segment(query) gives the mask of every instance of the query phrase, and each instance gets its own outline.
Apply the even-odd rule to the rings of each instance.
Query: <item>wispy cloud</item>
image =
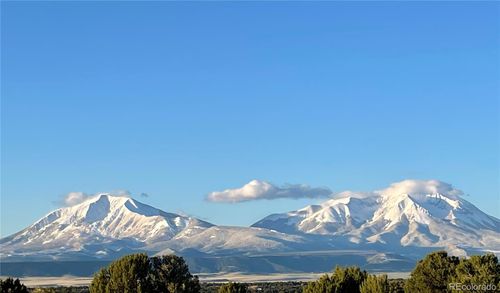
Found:
[[[83,192],[68,192],[70,193],[66,194],[60,202],[61,205],[66,206],[72,206],[80,203],[93,196],[95,195],[90,195]]]
[[[332,195],[332,191],[330,189],[323,187],[315,187],[315,188],[302,184],[286,184],[282,186],[276,186],[268,182],[259,180],[253,180],[239,188],[231,189],[227,189],[223,191],[218,191],[212,192],[207,196],[207,200],[213,202],[228,202],[232,203],[264,199],[271,200],[281,198],[291,198],[295,199],[302,198],[315,198],[328,197]]]
[[[123,189],[120,189],[109,192],[103,192],[106,194],[114,195],[115,196],[128,197],[132,197],[132,193],[130,191]],[[103,194],[104,193],[99,193],[99,194]]]

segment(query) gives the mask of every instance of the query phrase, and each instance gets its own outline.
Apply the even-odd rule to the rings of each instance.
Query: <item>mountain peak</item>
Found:
[[[74,206],[57,209],[41,219],[34,224],[18,233],[2,239],[2,251],[16,248],[21,244],[24,251],[35,251],[41,249],[52,249],[68,251],[83,251],[96,245],[119,250],[136,248],[148,243],[159,241],[165,241],[171,239],[180,233],[189,234],[192,229],[198,229],[213,226],[212,224],[196,219],[162,211],[126,196],[116,196],[108,194],[98,194]]]
[[[193,218],[165,212],[129,197],[101,193],[73,206],[57,209],[22,231],[0,240],[2,257],[69,258],[111,258],[136,251],[158,252],[167,248],[178,252],[221,253],[230,255],[235,252],[258,253],[273,251],[355,249],[415,254],[423,250],[453,248],[453,252],[500,251],[500,220],[486,214],[461,197],[461,192],[450,185],[436,180],[405,180],[391,185],[385,189],[369,192],[344,192],[317,205],[311,205],[295,211],[271,215],[254,224],[251,228],[218,226]]]
[[[392,184],[384,189],[371,192],[356,192],[348,191],[341,193],[317,206],[310,206],[299,210],[281,214],[275,214],[259,221],[252,226],[271,229],[282,232],[305,234],[313,234],[334,237],[342,243],[350,242],[361,243],[381,243],[394,246],[430,246],[439,247],[458,246],[483,247],[487,246],[500,247],[500,233],[500,220],[486,214],[461,197],[463,193],[449,184],[436,180],[406,180]]]
[[[103,203],[107,202],[111,204],[111,202],[112,202],[116,204],[124,204],[125,202],[129,200],[133,200],[132,198],[126,195],[116,195],[108,193],[100,193],[95,195],[88,198],[80,203],[72,206],[75,206],[97,202],[101,202]]]

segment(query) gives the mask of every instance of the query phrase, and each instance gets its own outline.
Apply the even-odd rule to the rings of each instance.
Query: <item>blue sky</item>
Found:
[[[144,202],[168,211],[194,215],[217,224],[248,225],[270,213],[292,210],[321,200],[315,199],[284,199],[251,201],[234,204],[206,202],[205,198],[210,192],[239,187],[253,179],[266,180],[275,184],[305,184],[341,191],[348,189],[370,191],[407,178],[438,179],[449,183],[469,194],[466,198],[487,213],[500,217],[499,107],[500,43],[499,4],[492,2],[419,3],[237,2],[190,2],[186,3],[92,2],[2,2],[1,236],[18,231],[58,206],[54,203],[71,191],[95,192],[127,190]],[[148,198],[139,198],[140,193],[150,194]]]

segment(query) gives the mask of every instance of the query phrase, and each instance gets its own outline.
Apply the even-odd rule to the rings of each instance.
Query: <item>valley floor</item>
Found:
[[[233,282],[256,283],[261,282],[278,282],[301,281],[310,281],[318,279],[323,274],[317,273],[298,273],[276,274],[266,274],[262,275],[256,274],[228,273],[214,273],[212,274],[198,274],[200,281],[205,282],[215,283],[232,281]],[[24,277],[20,278],[21,282],[30,287],[52,287],[63,286],[67,287],[72,286],[88,286],[92,280],[92,278],[86,277],[64,276],[59,277]],[[409,276],[409,272],[389,272],[387,274],[389,278],[406,278]],[[1,276],[0,279],[3,279],[7,277]]]

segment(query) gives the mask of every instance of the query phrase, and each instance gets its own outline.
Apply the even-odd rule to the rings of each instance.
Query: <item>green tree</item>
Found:
[[[107,268],[102,268],[96,273],[95,273],[92,281],[89,288],[90,292],[101,293],[109,292],[109,290],[107,289],[110,282],[109,280],[110,278],[109,272]]]
[[[405,279],[398,278],[400,279],[389,279],[389,293],[404,293],[405,281]]]
[[[13,293],[28,293],[27,287],[23,284],[21,283],[19,279],[8,278],[4,280],[0,280],[0,285],[1,293],[8,293],[6,292]]]
[[[377,275],[368,275],[364,282],[361,284],[360,291],[362,293],[388,293],[389,291],[389,284],[388,280],[387,275],[375,276]]]
[[[106,289],[110,292],[131,293],[136,293],[147,292],[149,291],[147,279],[149,274],[150,261],[147,255],[142,253],[143,254],[134,254],[125,256],[118,260],[110,264],[107,270],[109,275],[109,282]]]
[[[248,291],[248,287],[246,284],[240,283],[236,283],[230,282],[225,284],[224,284],[218,289],[218,293],[245,293],[250,291]]]
[[[428,254],[424,259],[419,261],[417,265],[410,275],[410,276],[405,285],[405,292],[414,293],[414,292],[425,293],[435,293],[450,292],[448,285],[454,277],[455,273],[455,268],[459,262],[459,258],[452,256],[448,256],[446,251],[439,251]]]
[[[496,286],[500,290],[500,265],[496,256],[492,253],[484,255],[476,255],[469,258],[461,259],[455,270],[455,275],[453,279],[453,283],[458,283],[466,285],[470,285],[474,284],[479,286],[491,284]],[[481,292],[486,291],[480,287],[476,287],[476,289],[468,290],[459,289],[462,292]]]
[[[313,282],[309,282],[307,286],[304,289],[303,293],[327,293],[331,292],[340,293],[359,293],[361,285],[368,275],[365,271],[361,271],[358,267],[348,267],[346,268],[336,267],[332,275],[325,274],[318,280]]]
[[[158,257],[154,257],[150,259],[151,265],[150,280],[153,292],[169,292],[171,293],[196,292],[200,291],[200,286],[198,278],[190,274],[189,269],[183,258],[173,255],[166,255]]]
[[[322,293],[337,292],[336,289],[336,283],[334,279],[330,275],[326,274],[321,276],[318,280],[311,282],[308,283],[304,288],[303,292],[306,293]]]
[[[56,293],[56,290],[53,288],[37,288],[33,290],[32,293]]]
[[[190,274],[189,269],[183,258],[174,255],[170,255],[150,258],[145,254],[133,254],[121,258],[113,262],[107,267],[102,269],[95,274],[90,286],[90,292],[95,293],[155,293],[157,292],[180,293],[200,292],[200,286],[198,278]]]

